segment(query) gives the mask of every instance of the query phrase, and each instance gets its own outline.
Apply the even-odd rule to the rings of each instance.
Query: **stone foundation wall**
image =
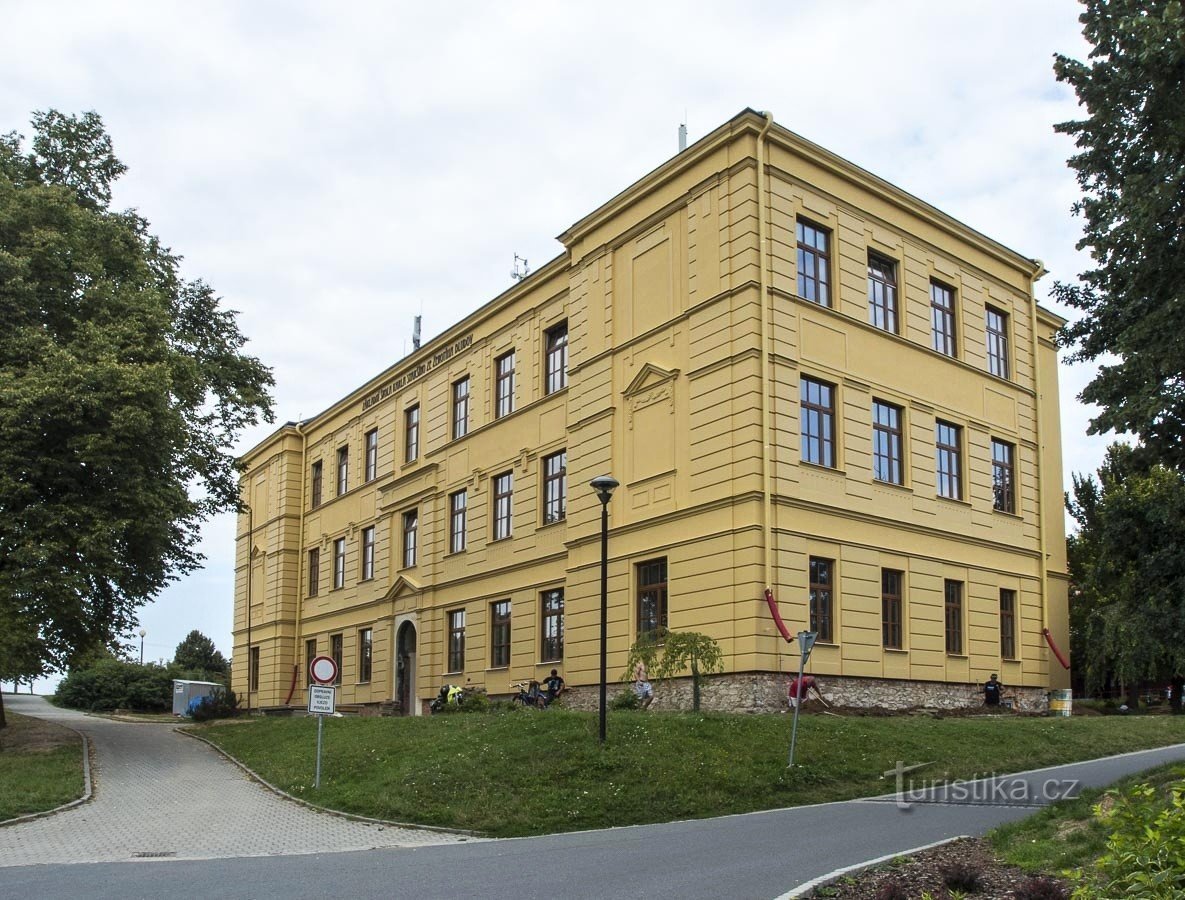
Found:
[[[904,711],[914,709],[957,709],[983,706],[982,685],[924,681],[828,676],[816,676],[816,683],[828,703],[836,706]],[[787,687],[790,679],[786,674],[763,673],[738,673],[708,676],[701,682],[701,708],[706,710],[757,713],[782,711],[787,708]],[[685,710],[692,708],[692,685],[690,677],[652,682],[655,694],[651,709]],[[1024,712],[1045,712],[1048,708],[1047,692],[1043,688],[1005,686],[1005,701],[1012,699],[1014,709]],[[596,711],[599,704],[598,686],[571,687],[564,695],[564,705],[570,708]],[[608,685],[608,701],[624,690],[633,690],[632,682]]]

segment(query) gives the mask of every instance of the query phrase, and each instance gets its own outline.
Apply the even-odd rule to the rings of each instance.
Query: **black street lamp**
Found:
[[[608,504],[614,490],[619,486],[619,482],[610,475],[602,475],[592,480],[589,485],[595,490],[602,505],[601,528],[601,608],[600,631],[600,677],[599,700],[599,739],[602,744],[606,741],[607,675],[607,578]]]
[[[146,629],[142,627],[139,629],[140,643],[140,665],[142,666],[144,662],[144,641],[146,634]]]

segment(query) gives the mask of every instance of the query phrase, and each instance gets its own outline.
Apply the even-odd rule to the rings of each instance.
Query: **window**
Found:
[[[467,492],[463,490],[451,494],[449,499],[450,507],[450,552],[455,553],[465,550],[466,542]]]
[[[560,588],[541,592],[541,620],[542,624],[541,661],[548,662],[563,660],[564,650],[564,590]]]
[[[373,525],[362,530],[362,547],[361,570],[360,574],[362,580],[371,580],[374,576],[375,536],[375,529]]]
[[[566,514],[566,450],[562,450],[557,453],[545,457],[543,463],[544,491],[543,516],[543,525],[563,520]]]
[[[308,596],[313,597],[319,595],[319,564],[320,548],[313,548],[308,551]]]
[[[330,636],[331,649],[330,654],[337,666],[337,675],[334,684],[341,685],[343,665],[343,635],[339,633]]]
[[[503,668],[509,666],[510,660],[511,614],[511,600],[502,600],[490,604],[491,635],[490,664],[492,668]]]
[[[358,636],[358,683],[367,683],[371,681],[372,673],[372,650],[373,644],[371,628],[360,629]]]
[[[365,480],[368,482],[373,481],[377,476],[378,442],[378,430],[374,429],[367,432],[365,436]]]
[[[418,510],[411,510],[403,513],[403,564],[404,568],[416,566],[417,562],[418,520]]]
[[[405,411],[405,462],[411,463],[419,457],[419,440],[420,408],[418,404],[410,407]]]
[[[961,430],[958,426],[938,420],[936,424],[936,468],[938,496],[958,500],[962,498],[961,483]]]
[[[546,333],[546,361],[545,394],[551,394],[562,389],[567,386],[568,338],[568,326],[566,320],[550,329]]]
[[[306,685],[311,685],[313,682],[311,666],[313,661],[317,655],[317,643],[316,639],[309,639],[305,641],[306,649],[306,665],[305,669],[306,677]]]
[[[875,327],[894,333],[898,333],[896,266],[894,262],[870,251],[868,255],[868,290],[870,321]]]
[[[469,407],[470,381],[467,376],[453,383],[452,388],[452,437],[456,439],[464,436],[468,433],[469,423]]]
[[[817,634],[817,640],[827,643],[833,642],[833,573],[834,561],[827,559],[812,557],[809,560],[809,606],[810,630]]]
[[[493,477],[493,488],[494,510],[492,530],[492,540],[498,540],[508,538],[512,535],[512,511],[513,477],[512,471]]]
[[[337,495],[340,496],[346,493],[348,489],[348,467],[349,455],[348,446],[343,446],[337,450]]]
[[[956,356],[956,345],[953,289],[937,282],[932,281],[930,287],[931,299],[932,347],[939,352],[952,357]]]
[[[829,233],[826,229],[800,218],[797,222],[797,292],[800,297],[826,306],[830,306],[829,293]]]
[[[834,467],[834,419],[833,398],[834,388],[830,385],[803,376],[801,383],[801,457],[803,461],[828,467]]]
[[[335,590],[344,587],[345,571],[346,541],[344,537],[334,540],[334,565],[333,586]]]
[[[993,505],[995,510],[1007,513],[1016,513],[1016,506],[1014,470],[1014,445],[992,438],[992,459]]]
[[[258,691],[260,678],[260,649],[258,646],[250,648],[249,673],[249,691]]]
[[[637,564],[638,636],[667,628],[668,620],[667,609],[668,593],[666,557]]]
[[[963,586],[962,582],[946,580],[944,585],[945,605],[945,647],[948,654],[960,655],[962,651],[963,638],[962,634],[963,606]]]
[[[1015,627],[1015,591],[1006,589],[1000,589],[1000,624],[1001,658],[1006,659],[1016,659]]]
[[[872,406],[873,438],[873,475],[876,480],[887,483],[899,485],[903,484],[902,421],[902,408],[874,399]]]
[[[500,418],[509,414],[514,411],[515,365],[515,355],[513,350],[506,354],[497,358],[495,362],[496,377],[495,382],[495,418]]]
[[[448,672],[458,673],[464,671],[465,661],[465,610],[456,610],[448,613]]]
[[[320,506],[322,502],[323,476],[323,462],[317,461],[311,466],[311,507],[315,509]]]
[[[1008,314],[989,306],[986,309],[986,342],[989,370],[994,375],[1004,378],[1009,378],[1009,357]]]
[[[882,646],[891,649],[902,649],[902,595],[903,573],[896,570],[882,569]]]

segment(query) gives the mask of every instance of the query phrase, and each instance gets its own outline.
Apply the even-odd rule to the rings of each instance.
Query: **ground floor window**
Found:
[[[507,599],[494,602],[490,605],[491,637],[491,649],[490,664],[492,668],[501,668],[508,667],[510,662],[511,616],[511,601]]]
[[[308,639],[306,643],[306,684],[310,686],[313,682],[311,665],[317,654],[317,643],[316,639]]]
[[[902,649],[902,593],[903,573],[896,570],[882,569],[882,631],[883,647],[890,649]]]
[[[464,671],[465,665],[465,610],[453,610],[447,614],[448,628],[448,656],[447,671],[455,673]]]
[[[541,592],[541,619],[542,627],[541,660],[545,662],[559,661],[563,659],[564,649],[564,590],[560,588]]]
[[[251,647],[250,652],[249,675],[249,690],[254,691],[258,691],[259,687],[260,671],[260,647]]]
[[[1014,590],[1000,589],[1000,623],[1001,655],[1003,659],[1016,659],[1015,625],[1016,607],[1016,594]]]
[[[359,631],[359,641],[358,650],[359,656],[358,683],[366,683],[371,681],[372,673],[372,650],[373,642],[372,629],[366,628]]]
[[[944,585],[945,605],[945,635],[946,653],[956,655],[961,655],[963,650],[963,583],[958,581],[946,580]]]
[[[666,557],[637,564],[637,573],[638,634],[641,635],[667,628],[668,618],[667,609],[668,593]]]
[[[833,639],[833,579],[834,561],[826,558],[809,557],[809,606],[810,630],[816,633],[818,642],[831,643]]]
[[[343,655],[343,634],[332,634],[330,639],[331,647],[331,656],[336,664],[337,670],[337,676],[334,683],[340,686],[342,679]]]

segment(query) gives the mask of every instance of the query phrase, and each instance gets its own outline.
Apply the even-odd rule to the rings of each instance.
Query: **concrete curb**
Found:
[[[80,738],[82,746],[82,765],[84,781],[84,790],[81,797],[52,809],[0,821],[0,828],[24,823],[56,814],[81,805],[92,800],[94,780],[92,772],[94,764],[92,751],[93,745],[85,734],[70,726],[54,722],[73,732]]]
[[[321,806],[290,794],[269,782],[249,767],[213,742],[182,727],[175,727],[176,732],[207,745],[241,770],[251,779],[280,797],[314,811],[337,817],[369,824],[456,835],[477,840],[491,840],[479,832],[379,819],[345,812]]]
[[[913,848],[890,854],[838,869],[801,884],[774,899],[777,900],[788,900],[806,896],[809,892],[853,873],[861,872],[900,857],[905,857],[967,838],[967,835],[960,835]]]

